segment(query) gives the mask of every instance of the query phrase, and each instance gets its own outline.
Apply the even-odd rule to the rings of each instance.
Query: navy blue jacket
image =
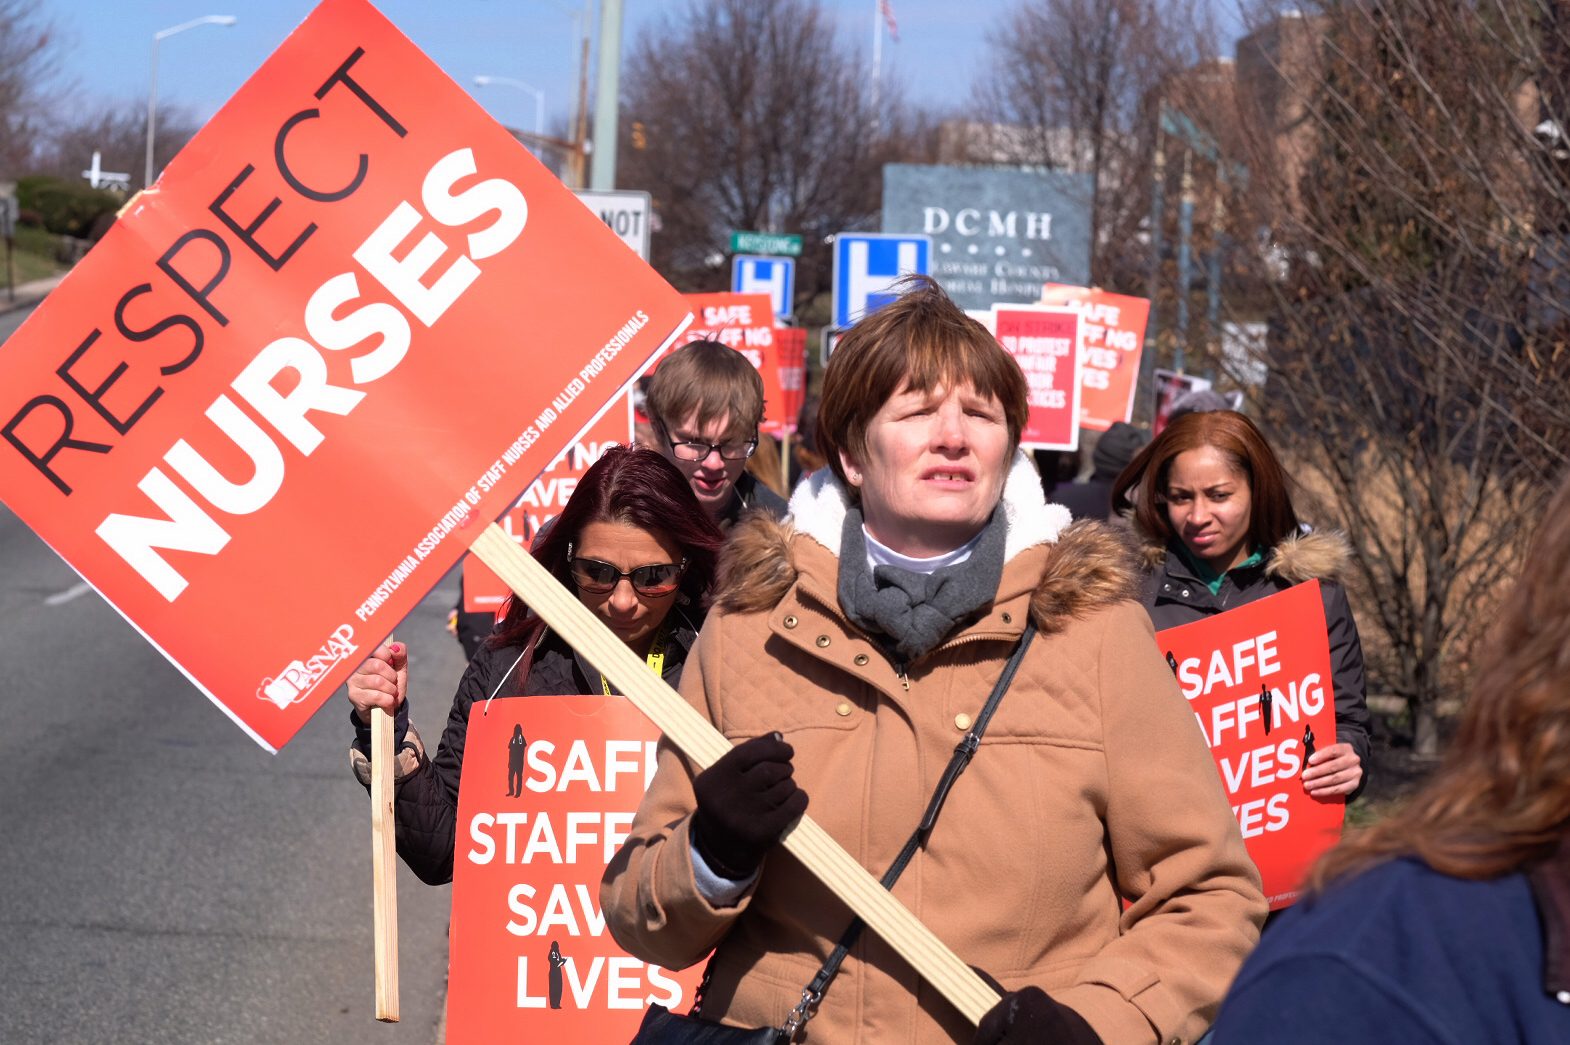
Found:
[[[1564,953],[1564,927],[1545,893],[1541,905],[1527,874],[1517,873],[1486,881],[1467,881],[1440,874],[1415,859],[1402,859],[1383,864],[1285,912],[1244,966],[1222,1006],[1213,1030],[1215,1045],[1268,1042],[1277,1045],[1335,1042],[1339,1045],[1482,1045],[1486,1043],[1570,1043],[1570,999],[1561,966],[1545,959]],[[1566,865],[1547,868],[1564,885]]]

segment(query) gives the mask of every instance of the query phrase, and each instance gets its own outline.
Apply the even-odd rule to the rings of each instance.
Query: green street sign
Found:
[[[799,256],[802,251],[802,236],[794,234],[741,231],[732,231],[729,250],[733,254],[747,254]]]

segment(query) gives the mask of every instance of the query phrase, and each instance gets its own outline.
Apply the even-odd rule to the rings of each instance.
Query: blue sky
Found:
[[[66,33],[61,72],[74,89],[67,97],[93,102],[147,98],[152,34],[206,14],[235,15],[234,27],[203,26],[166,39],[159,45],[159,103],[182,105],[204,120],[212,115],[312,9],[315,0],[42,0],[43,9]],[[532,130],[535,111],[534,95],[512,87],[474,87],[474,75],[504,76],[525,81],[544,93],[547,124],[566,119],[576,88],[576,39],[571,10],[595,9],[594,0],[374,0],[381,11],[504,124]],[[884,74],[898,77],[913,101],[938,108],[962,107],[975,73],[986,57],[986,34],[1019,0],[892,0],[902,40],[884,43]],[[872,43],[874,0],[820,0],[849,44],[869,57]],[[666,11],[681,11],[686,0],[625,0],[625,37],[629,41]]]

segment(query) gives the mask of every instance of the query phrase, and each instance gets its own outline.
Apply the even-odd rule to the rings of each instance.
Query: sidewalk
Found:
[[[44,279],[18,284],[15,288],[15,301],[11,300],[4,290],[0,288],[0,315],[19,309],[29,307],[41,300],[59,284],[66,276],[62,274]]]

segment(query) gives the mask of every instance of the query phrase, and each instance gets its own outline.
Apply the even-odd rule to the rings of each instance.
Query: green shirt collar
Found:
[[[1226,573],[1245,569],[1259,565],[1263,560],[1262,552],[1256,550],[1231,570],[1218,574],[1207,565],[1192,555],[1187,547],[1181,540],[1174,538],[1172,543],[1181,559],[1194,573],[1199,580],[1206,585],[1212,595],[1218,595]]]

